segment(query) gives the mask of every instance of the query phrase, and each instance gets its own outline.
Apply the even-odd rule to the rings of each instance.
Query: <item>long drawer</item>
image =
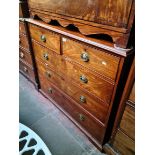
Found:
[[[19,48],[19,58],[26,62],[30,65],[32,66],[32,58],[30,52],[29,52],[22,48]]]
[[[60,76],[55,72],[41,62],[39,61],[37,61],[37,64],[39,76],[40,79],[43,78],[48,80],[54,84],[67,94],[74,100],[82,107],[95,117],[100,121],[103,123],[107,122],[106,121],[109,105],[104,103],[97,98],[93,96],[92,95],[87,93],[83,90],[78,87],[74,84],[69,81],[67,81],[62,77]]]
[[[29,50],[29,46],[28,39],[26,35],[20,34],[19,37],[19,45],[24,48],[28,50]]]
[[[93,136],[93,138],[101,144],[102,144],[103,136],[105,129],[105,127],[95,120],[87,113],[83,110],[75,103],[59,91],[54,85],[43,78],[41,78],[40,81],[41,86],[41,90],[45,93],[51,98],[63,109],[81,126],[84,130]]]
[[[75,61],[76,62],[81,64],[86,67],[99,73],[104,75],[113,80],[115,80],[116,77],[119,64],[120,58],[116,56],[106,53],[106,51],[101,51],[97,49],[93,48],[90,47],[82,43],[77,42],[66,38],[62,38],[63,42],[63,46],[62,44],[63,50],[63,54],[67,57]]]
[[[32,69],[28,64],[24,63],[21,59],[19,62],[19,68],[22,73],[27,76],[30,80],[34,82],[35,80],[35,76],[33,71],[33,67]]]
[[[49,48],[59,54],[60,54],[60,37],[59,35],[54,33],[54,32],[49,31],[43,28],[41,28],[31,24],[29,24],[29,27],[31,38],[37,41],[44,46],[47,46],[45,47]]]

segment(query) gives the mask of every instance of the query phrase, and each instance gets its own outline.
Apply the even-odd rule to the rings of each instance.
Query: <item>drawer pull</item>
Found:
[[[81,54],[81,58],[84,62],[88,62],[89,60],[89,55],[88,54],[84,52],[84,53]]]
[[[80,96],[80,102],[82,103],[86,103],[86,97],[82,96]]]
[[[83,114],[79,114],[79,117],[80,121],[84,121],[85,120],[85,116]]]
[[[80,79],[83,83],[88,83],[88,79],[83,75],[82,76],[81,74]]]
[[[23,58],[24,58],[24,53],[22,52],[20,52],[20,57]]]
[[[48,88],[48,93],[52,94],[53,92],[52,88]]]
[[[28,72],[28,70],[25,66],[24,68],[24,72]]]
[[[51,78],[51,72],[47,71],[45,73],[46,77]]]
[[[44,52],[43,57],[46,61],[47,60],[49,59],[48,55],[49,54],[45,53]]]
[[[43,35],[41,35],[40,38],[42,42],[46,42],[46,37]]]

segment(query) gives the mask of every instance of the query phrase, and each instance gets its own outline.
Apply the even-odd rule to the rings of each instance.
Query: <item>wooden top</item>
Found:
[[[47,24],[46,23],[42,21],[36,20],[29,18],[25,18],[24,20],[30,23],[37,25],[41,27],[43,27],[51,31],[53,31],[60,34],[65,36],[68,37],[84,42],[90,45],[92,45],[101,49],[103,49],[119,55],[125,57],[133,52],[133,50],[131,49],[127,49],[117,48],[114,44],[107,41],[96,39],[86,36],[83,35],[77,32],[68,30],[67,29],[60,26],[55,26]],[[24,19],[19,19],[22,20]]]

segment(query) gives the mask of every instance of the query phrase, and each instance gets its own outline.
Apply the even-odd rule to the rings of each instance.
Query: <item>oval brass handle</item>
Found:
[[[88,62],[89,60],[89,55],[85,52],[84,51],[81,55],[81,59],[85,62]]]
[[[51,72],[47,71],[45,73],[46,77],[50,78],[51,76]]]
[[[48,93],[52,94],[53,92],[52,88],[48,88]]]
[[[84,121],[85,120],[85,116],[83,114],[79,114],[79,117],[80,121]]]
[[[25,66],[24,68],[24,71],[27,72],[28,72],[28,70]]]
[[[86,97],[84,96],[80,96],[80,102],[82,103],[86,103]]]
[[[40,38],[42,42],[46,42],[46,38],[45,35],[41,35]]]
[[[81,74],[80,79],[83,83],[88,83],[88,79],[83,75],[82,76]]]
[[[24,53],[22,52],[20,52],[20,57],[23,58],[24,58]]]
[[[48,55],[49,54],[45,53],[44,52],[43,57],[46,61],[47,60],[49,59]]]

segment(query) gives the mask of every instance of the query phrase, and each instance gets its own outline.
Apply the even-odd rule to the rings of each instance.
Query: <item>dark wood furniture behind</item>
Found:
[[[110,36],[115,44],[120,47],[125,48],[127,47],[130,34],[132,26],[134,19],[134,8],[135,8],[134,4],[134,0],[80,0],[76,1],[72,0],[49,0],[45,1],[39,0],[28,0],[31,18],[37,16],[49,24],[51,20],[57,20],[61,26],[66,27],[70,25],[71,24],[78,28],[81,33],[85,35],[100,34],[105,34]]]
[[[135,153],[135,64],[134,60],[128,77],[128,78],[120,104],[118,110],[116,117],[115,123],[113,129],[113,133],[110,140],[104,147],[104,149],[108,155],[114,155],[118,154],[125,155],[134,155]]]
[[[26,23],[24,18],[20,18],[19,21],[19,71],[27,78],[36,86],[37,89],[38,87],[38,83],[37,76],[35,68],[35,64],[34,57],[32,52],[31,47],[30,37],[28,31],[27,23]]]

